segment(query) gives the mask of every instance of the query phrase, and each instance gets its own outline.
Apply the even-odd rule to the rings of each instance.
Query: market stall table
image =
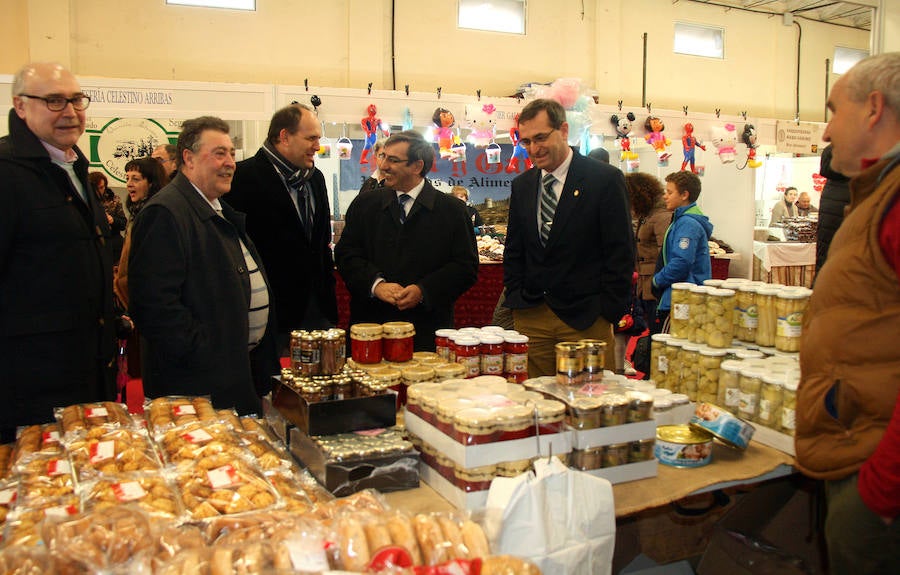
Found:
[[[811,287],[815,276],[816,243],[780,242],[764,242],[754,241],[753,251],[754,255],[753,279],[793,286]]]

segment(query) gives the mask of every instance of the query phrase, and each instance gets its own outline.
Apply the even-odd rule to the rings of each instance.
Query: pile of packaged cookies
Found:
[[[528,564],[515,558],[491,557],[483,531],[465,515],[409,515],[389,509],[380,495],[368,490],[337,500],[300,467],[258,420],[215,409],[206,398],[167,397],[148,401],[144,417],[130,415],[123,405],[109,402],[68,406],[57,410],[55,423],[21,428],[15,444],[0,447],[0,573],[106,573],[215,574],[278,572],[320,573],[334,569],[370,573],[414,573],[444,573],[452,561],[454,573],[537,573]]]

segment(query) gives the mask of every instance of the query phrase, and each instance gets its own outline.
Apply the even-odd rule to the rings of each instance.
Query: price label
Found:
[[[43,433],[42,438],[42,442],[45,444],[58,444],[60,437],[59,431],[54,430],[52,431],[48,431]]]
[[[207,473],[209,484],[213,489],[219,489],[233,487],[241,484],[240,476],[235,468],[229,464],[215,469],[209,470]]]
[[[84,414],[85,418],[89,418],[108,417],[108,409],[101,407],[96,408],[88,408],[84,410]]]
[[[173,407],[173,413],[175,416],[190,415],[196,414],[196,410],[194,406],[190,404],[185,404],[181,405],[177,405]]]
[[[90,463],[95,464],[115,457],[115,441],[102,441],[90,445],[89,451],[90,453]]]
[[[48,462],[47,471],[48,476],[57,476],[71,473],[71,468],[69,463],[67,460],[59,459],[54,459]]]
[[[9,489],[0,490],[0,505],[9,506],[16,500],[17,494],[17,490],[14,488],[7,488]]]
[[[56,518],[64,518],[79,513],[75,505],[62,505],[60,506],[50,507],[45,509],[44,512],[45,517]]]
[[[211,435],[206,431],[202,429],[198,429],[184,434],[183,433],[182,438],[191,443],[198,444],[207,442],[213,439],[212,435]]]
[[[140,499],[147,495],[147,493],[138,481],[127,481],[113,484],[112,487],[113,492],[118,500],[124,502]]]

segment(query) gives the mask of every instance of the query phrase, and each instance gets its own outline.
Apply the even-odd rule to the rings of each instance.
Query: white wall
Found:
[[[744,109],[756,116],[787,119],[794,117],[797,28],[783,26],[778,18],[683,1],[655,0],[529,0],[526,36],[460,30],[455,27],[456,2],[445,0],[396,0],[396,86],[422,92],[441,86],[445,93],[472,94],[479,88],[485,96],[511,95],[522,82],[544,82],[567,76],[578,77],[598,91],[601,101],[641,107],[642,33],[648,32],[648,100],[657,108],[679,109],[686,104],[692,110],[712,113],[717,107],[732,115]],[[369,81],[382,90],[391,88],[391,0],[259,0],[256,12],[168,6],[161,0],[4,0],[4,16],[0,23],[0,73],[12,73],[28,59],[58,59],[82,76],[301,85],[305,77],[318,86],[363,88]],[[824,63],[836,44],[868,49],[868,33],[797,19],[803,29],[801,56],[801,120],[821,121],[823,117]],[[715,25],[726,28],[726,56],[724,61],[672,54],[673,22],[677,20]],[[896,42],[900,2],[885,2],[890,41]]]

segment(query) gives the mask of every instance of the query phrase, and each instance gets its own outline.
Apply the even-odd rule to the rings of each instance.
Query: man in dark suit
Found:
[[[351,323],[366,322],[408,321],[414,324],[416,332],[414,346],[416,350],[434,350],[434,330],[441,328],[452,328],[454,303],[477,279],[478,259],[473,228],[463,203],[436,190],[425,178],[434,161],[434,148],[419,134],[411,130],[392,135],[386,142],[380,156],[380,169],[384,178],[384,187],[357,196],[347,211],[345,228],[335,251],[338,268],[351,293]]]
[[[88,160],[76,145],[85,128],[86,110],[90,103],[73,74],[59,64],[35,63],[24,66],[13,78],[13,106],[9,113],[9,135],[0,139],[0,443],[13,441],[16,426],[52,422],[54,407],[113,398],[113,372],[109,369],[115,350],[112,315],[112,266],[105,242],[110,233],[104,208],[88,184]]]
[[[329,328],[337,323],[337,308],[335,292],[334,264],[330,243],[332,238],[329,205],[324,175],[313,165],[321,136],[321,126],[314,112],[302,104],[292,104],[275,112],[271,120],[266,141],[255,156],[237,164],[231,191],[225,199],[228,204],[247,215],[247,231],[260,253],[270,282],[277,324],[278,349],[283,352],[288,348],[290,330]]]
[[[143,373],[144,388],[149,397],[172,395],[209,395],[216,408],[235,408],[239,414],[262,413],[258,396],[267,392],[270,379],[279,369],[271,331],[272,319],[266,278],[260,257],[246,231],[244,216],[219,199],[230,190],[235,164],[235,150],[228,133],[229,125],[219,118],[206,116],[185,121],[178,139],[179,172],[175,179],[151,198],[141,210],[134,223],[129,263],[130,312],[146,343]]]
[[[529,336],[529,376],[555,374],[555,343],[588,338],[607,341],[605,360],[608,368],[613,368],[613,327],[626,312],[634,263],[633,235],[624,177],[618,169],[581,155],[567,145],[568,129],[564,108],[552,99],[538,99],[525,106],[519,116],[520,143],[525,146],[535,166],[512,181],[504,264],[505,305],[512,309],[516,329]]]

